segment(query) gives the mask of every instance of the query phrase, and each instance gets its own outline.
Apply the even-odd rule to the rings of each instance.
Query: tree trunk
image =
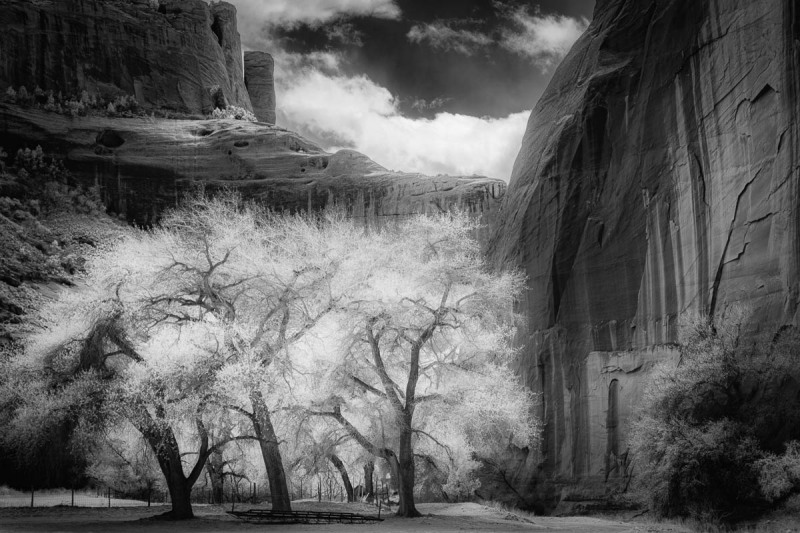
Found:
[[[374,500],[374,496],[375,492],[374,487],[374,461],[368,461],[364,466],[364,477],[365,482],[366,501],[371,504]]]
[[[401,430],[399,452],[399,457],[394,460],[398,462],[397,467],[399,490],[399,508],[397,512],[397,516],[408,517],[417,517],[421,516],[414,503],[415,467],[414,462],[413,451],[411,443],[412,432],[409,423],[407,426]]]
[[[269,482],[273,510],[291,511],[291,500],[278,442],[271,420],[269,411],[260,392],[256,391],[251,394],[254,418],[253,422],[255,434],[258,438]]]
[[[191,490],[195,479],[189,479],[184,474],[179,446],[171,427],[160,427],[146,414],[147,423],[139,427],[140,433],[145,437],[155,456],[167,484],[172,502],[172,510],[163,514],[159,518],[170,520],[177,520],[190,519],[194,517],[191,504]],[[200,460],[205,463],[205,456]]]
[[[342,479],[346,493],[348,503],[351,503],[355,501],[353,487],[346,469],[342,461],[335,454],[331,454],[329,457],[330,460],[341,474]]]
[[[206,470],[208,474],[211,485],[211,502],[214,504],[222,504],[224,493],[224,462],[221,450],[215,450],[209,457],[206,464]]]
[[[177,520],[190,519],[194,517],[191,502],[191,487],[184,476],[181,467],[181,472],[173,476],[173,481],[168,483],[168,487],[172,503],[172,510],[161,516],[166,519]]]
[[[149,442],[156,456],[158,463],[163,474],[171,497],[172,508],[169,512],[162,514],[160,518],[171,520],[193,519],[193,513],[190,499],[192,486],[184,474],[179,452],[171,430],[169,433],[170,439],[157,449],[153,442]]]

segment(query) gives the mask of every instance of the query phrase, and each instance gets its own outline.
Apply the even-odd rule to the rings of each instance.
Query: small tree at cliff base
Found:
[[[516,319],[512,303],[523,287],[523,278],[516,272],[495,273],[488,269],[473,238],[475,225],[465,214],[448,214],[435,217],[419,217],[397,226],[368,234],[353,244],[362,262],[348,266],[365,274],[361,282],[353,286],[328,326],[340,332],[341,353],[318,363],[323,372],[314,388],[316,414],[327,418],[373,455],[387,461],[399,487],[399,516],[419,516],[414,502],[417,462],[422,461],[445,473],[445,491],[470,493],[478,485],[472,474],[479,458],[511,444],[526,445],[537,436],[538,427],[530,416],[533,398],[507,365],[514,353],[509,343]]]
[[[680,359],[677,365],[663,364],[655,369],[646,390],[640,416],[632,423],[631,440],[637,488],[645,501],[659,514],[669,516],[688,516],[711,521],[734,521],[768,508],[769,503],[800,490],[800,478],[789,465],[798,454],[795,442],[800,436],[800,408],[796,400],[800,391],[800,364],[796,357],[800,347],[800,336],[794,328],[784,328],[771,338],[747,337],[743,332],[754,329],[747,312],[735,307],[714,318],[693,314],[682,316],[680,327]]]

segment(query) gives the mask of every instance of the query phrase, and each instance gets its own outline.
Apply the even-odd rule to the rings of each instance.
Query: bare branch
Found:
[[[368,392],[370,392],[378,396],[388,399],[388,396],[383,392],[370,385],[358,378],[354,376],[350,375],[349,377],[358,385],[363,389]]]
[[[371,349],[375,366],[384,387],[386,395],[394,409],[399,413],[404,413],[404,408],[395,390],[394,383],[388,375],[380,352],[379,337],[376,337],[372,329],[372,327],[377,320],[374,318],[368,322],[366,330],[368,339]]]
[[[336,420],[341,424],[351,437],[355,440],[370,453],[376,456],[389,460],[395,456],[395,452],[388,448],[380,448],[376,446],[368,439],[342,415],[340,407],[336,406],[331,412],[321,412],[309,411],[309,413],[314,415],[330,417]]]
[[[452,453],[451,449],[447,446],[443,444],[434,437],[428,433],[422,430],[418,429],[412,429],[412,432],[426,436],[436,444],[445,450],[449,457],[452,461]]]

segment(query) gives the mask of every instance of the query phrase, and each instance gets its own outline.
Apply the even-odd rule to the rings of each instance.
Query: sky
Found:
[[[299,133],[330,151],[345,148],[357,149],[388,169],[429,174],[482,175],[508,180],[531,111],[561,59],[589,24],[594,6],[593,0],[227,0],[237,6],[239,30],[245,50],[265,50],[274,56],[278,125]]]

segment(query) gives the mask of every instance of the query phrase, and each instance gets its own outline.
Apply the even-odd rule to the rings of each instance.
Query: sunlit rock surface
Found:
[[[389,171],[358,152],[346,149],[331,155],[295,133],[263,124],[231,120],[170,120],[154,118],[115,118],[93,117],[71,118],[64,115],[0,104],[0,145],[11,151],[21,147],[41,145],[47,153],[66,156],[66,166],[85,183],[100,185],[110,210],[125,214],[130,221],[142,224],[153,223],[164,208],[175,205],[192,183],[201,183],[213,188],[228,186],[240,190],[245,198],[254,199],[274,208],[295,211],[337,206],[373,225],[417,214],[442,212],[454,208],[463,209],[489,224],[498,210],[506,185],[500,180],[482,177],[430,176]]]
[[[528,274],[530,287],[522,306],[528,326],[519,333],[521,375],[534,390],[544,392],[540,413],[547,425],[540,453],[529,453],[510,474],[516,501],[529,505],[544,495],[550,505],[560,500],[584,500],[602,496],[625,484],[631,469],[626,453],[627,423],[635,413],[642,379],[652,363],[675,355],[665,347],[676,341],[676,316],[687,310],[719,312],[736,301],[753,306],[758,326],[765,332],[798,321],[799,193],[800,4],[790,0],[598,0],[592,25],[567,56],[531,116],[489,250],[496,264],[517,264]],[[501,490],[497,484],[483,486],[482,491]]]
[[[274,82],[274,62],[272,56],[266,52],[254,51],[246,51],[244,55],[245,83],[250,97],[254,112],[259,121],[275,125],[276,119],[276,102]]]
[[[148,0],[0,0],[0,18],[3,30],[0,34],[0,89],[24,86],[31,92],[38,86],[45,91],[74,95],[84,90],[94,95],[132,95],[142,106],[190,114],[209,114],[214,107],[210,90],[219,86],[228,103],[251,110],[250,100],[244,83],[244,69],[235,8],[224,2],[209,5],[201,0],[162,0],[157,8]]]

